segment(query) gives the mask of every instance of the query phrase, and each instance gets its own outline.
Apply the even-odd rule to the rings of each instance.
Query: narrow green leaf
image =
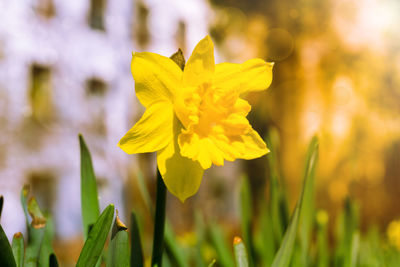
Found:
[[[88,236],[90,226],[94,224],[98,218],[100,213],[99,208],[96,179],[93,168],[91,156],[86,144],[82,135],[79,135],[80,150],[81,164],[81,208],[83,224],[83,233],[85,240]]]
[[[173,238],[172,228],[169,227],[167,218],[165,218],[166,224],[165,228],[164,241],[165,248],[168,253],[169,253],[168,256],[173,258],[174,261],[175,259],[175,264],[182,264],[186,261],[185,260],[183,256],[182,253],[177,252],[177,248],[175,242]],[[147,209],[153,214],[153,219],[156,221],[155,217],[157,212],[154,212],[154,208],[151,200],[150,195],[145,184],[144,178],[141,172],[139,170],[137,173],[137,178],[138,182],[139,190],[144,201]]]
[[[139,191],[143,199],[147,209],[148,209],[153,216],[154,213],[153,206],[150,195],[148,191],[146,186],[145,181],[143,174],[140,170],[138,170],[136,175],[138,184]]]
[[[166,195],[166,187],[160,173],[157,168],[157,191],[156,202],[155,215],[154,232],[153,243],[152,262],[151,266],[157,265],[158,267],[162,267],[162,258],[164,247],[164,239],[165,217]]]
[[[306,166],[303,176],[308,181],[308,185],[304,189],[302,205],[302,209],[300,213],[299,224],[300,229],[301,263],[302,266],[309,266],[309,258],[308,260],[310,242],[311,238],[311,231],[313,224],[314,220],[314,181],[316,161],[311,167],[308,163]],[[306,163],[310,162],[314,156],[317,162],[318,145],[318,141],[316,137],[311,140],[306,156]]]
[[[1,220],[2,211],[4,202],[4,198],[1,194],[0,197],[0,218]]]
[[[21,200],[21,204],[24,212],[27,228],[29,225],[29,219],[27,206],[27,202],[28,196],[30,192],[30,186],[27,184],[25,184],[22,189],[21,192],[21,196],[20,194]]]
[[[209,267],[213,267],[216,263],[216,259],[213,259],[209,265],[207,266]]]
[[[142,267],[144,266],[143,255],[141,239],[137,220],[136,215],[132,210],[131,215],[131,248],[130,261],[131,267]]]
[[[195,214],[195,223],[196,235],[197,241],[195,249],[195,266],[200,267],[205,267],[206,265],[205,260],[203,257],[202,253],[202,249],[204,245],[205,242],[206,232],[204,220],[200,211],[196,209]]]
[[[128,235],[127,228],[120,220],[118,216],[118,210],[117,215],[114,222],[112,230],[111,239],[108,250],[107,267],[124,267],[129,266],[129,259],[130,261],[129,252],[129,239]]]
[[[44,267],[45,267],[49,266],[50,262],[49,263],[50,255],[54,254],[54,251],[52,245],[55,232],[54,229],[54,224],[53,220],[49,215],[47,218],[47,222],[44,231],[44,235],[43,240],[41,246],[39,260],[39,266]]]
[[[278,163],[279,141],[279,135],[276,129],[271,129],[266,139],[267,145],[270,149],[270,152],[267,157],[268,161],[269,170],[270,188],[270,196],[269,207],[271,222],[271,226],[273,230],[273,234],[276,246],[280,245],[285,231],[288,225],[289,221],[289,216],[287,196],[286,197],[284,180],[281,176],[280,167]]]
[[[358,231],[357,231],[353,233],[350,251],[350,256],[348,259],[348,263],[347,261],[345,267],[353,267],[357,266],[358,255],[360,243],[360,235]]]
[[[338,243],[337,248],[335,254],[335,266],[339,266],[341,267],[345,266],[347,267],[351,266],[352,259],[353,239],[354,235],[357,230],[358,226],[358,209],[355,204],[347,197],[344,204],[344,211],[339,217],[338,222],[337,237]]]
[[[111,225],[113,221],[114,213],[114,205],[110,204],[102,213],[97,220],[91,230],[81,252],[76,267],[88,267],[95,266],[101,254],[109,232]]]
[[[43,241],[45,230],[46,223],[47,221],[40,209],[34,197],[31,197],[28,202],[24,204],[28,213],[32,216],[31,223],[32,224],[28,224],[28,240],[26,249],[25,253],[24,264],[25,267],[35,267],[39,265],[40,253]],[[28,190],[24,192],[25,189],[23,189],[23,201],[26,201],[27,197],[30,191]]]
[[[329,253],[328,242],[327,231],[328,215],[326,211],[322,210],[317,212],[316,218],[317,228],[317,267],[328,267],[329,265]]]
[[[249,265],[247,254],[245,246],[242,241],[241,238],[237,237],[235,237],[233,242],[234,248],[235,259],[236,265],[238,267],[248,267]]]
[[[255,252],[251,229],[252,210],[253,204],[252,206],[251,191],[249,181],[247,176],[242,177],[240,192],[240,200],[241,222],[241,228],[244,241],[245,245],[245,248],[247,248],[249,257],[248,256],[248,261],[250,266],[254,266],[253,258],[255,260]]]
[[[224,234],[217,224],[213,223],[209,227],[211,242],[217,253],[217,256],[218,264],[223,267],[230,267],[234,266],[234,262],[233,257],[229,248],[226,241]]]
[[[165,230],[165,244],[167,254],[170,261],[173,265],[173,266],[180,267],[184,267],[188,266],[186,262],[187,262],[185,255],[185,253],[182,253],[182,249],[176,241],[174,235],[172,228],[168,223],[166,223]]]
[[[1,225],[0,226],[0,262],[2,267],[15,267],[17,266],[15,261],[12,249],[5,233]]]
[[[21,267],[23,266],[24,258],[24,241],[23,236],[21,232],[17,232],[19,233],[14,234],[12,242],[12,248],[14,257],[16,264],[17,267]]]
[[[31,223],[32,227],[36,229],[43,228],[46,226],[46,222],[47,220],[40,209],[36,200],[35,197],[31,197],[28,202],[27,208],[30,215],[32,219]]]
[[[55,255],[55,254],[52,253],[49,258],[49,267],[57,267],[59,266],[58,261]]]
[[[303,211],[304,204],[304,198],[305,192],[309,191],[309,187],[313,185],[313,173],[314,173],[318,157],[318,142],[311,141],[310,147],[306,163],[306,170],[304,174],[303,183],[303,188],[301,194],[294,211],[288,227],[286,230],[282,243],[276,255],[272,264],[272,267],[285,267],[289,266],[294,246],[298,228],[300,215]]]
[[[259,243],[260,243],[260,253],[259,253],[263,263],[267,266],[271,266],[276,250],[274,239],[274,235],[273,231],[271,214],[267,212],[266,201],[262,201],[260,209],[260,235],[256,235],[261,239]]]

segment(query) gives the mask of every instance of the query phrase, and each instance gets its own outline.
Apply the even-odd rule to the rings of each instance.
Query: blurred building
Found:
[[[123,213],[123,197],[115,192],[121,192],[128,168],[135,164],[135,157],[124,154],[117,146],[119,140],[143,112],[134,95],[134,85],[130,70],[131,52],[145,50],[169,56],[179,47],[192,49],[197,42],[207,34],[207,26],[205,22],[209,12],[208,7],[203,1],[119,0],[103,0],[72,1],[48,0],[12,1],[0,0],[0,194],[4,195],[5,201],[1,222],[8,236],[25,228],[19,193],[24,183],[28,183],[43,209],[52,213],[55,217],[59,237],[65,238],[80,234],[81,228],[80,201],[80,177],[78,133],[82,133],[92,153],[95,171],[99,182],[99,192],[101,207],[113,202]]]

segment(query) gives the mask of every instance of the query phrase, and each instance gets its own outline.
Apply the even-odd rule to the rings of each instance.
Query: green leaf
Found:
[[[169,223],[166,223],[165,230],[165,237],[166,251],[171,263],[173,263],[173,266],[181,267],[185,267],[188,266],[186,262],[187,262],[186,258],[184,253],[182,253],[183,250],[176,241],[174,235],[172,228]]]
[[[43,241],[45,230],[46,223],[47,221],[40,209],[35,198],[31,197],[26,206],[26,202],[24,205],[26,209],[31,216],[32,217],[31,224],[28,224],[28,240],[26,249],[25,253],[24,264],[25,267],[35,267],[39,265],[40,253]],[[26,201],[26,198],[30,190],[24,192],[23,188],[23,200]]]
[[[320,267],[328,267],[329,265],[329,249],[328,244],[327,229],[328,219],[328,215],[329,214],[325,211],[321,210],[316,213],[317,232],[317,266]]]
[[[338,221],[337,237],[338,243],[337,248],[335,254],[335,266],[346,267],[351,267],[353,259],[352,258],[353,245],[357,245],[353,239],[358,228],[358,207],[347,197],[344,204],[344,212],[339,216]]]
[[[204,220],[200,211],[196,209],[195,214],[195,220],[196,238],[197,240],[195,250],[195,266],[200,267],[204,267],[206,266],[205,261],[202,254],[202,249],[204,245],[205,242],[206,232]]]
[[[303,181],[303,188],[301,194],[294,211],[288,227],[286,230],[282,243],[276,255],[272,264],[272,267],[285,267],[289,266],[291,259],[297,233],[299,223],[299,219],[300,215],[303,211],[304,205],[304,198],[305,192],[308,192],[313,184],[313,180],[315,168],[317,163],[318,155],[318,143],[315,137],[310,145],[310,149],[308,151],[305,171]]]
[[[153,243],[152,262],[151,266],[157,265],[158,267],[162,267],[162,259],[164,247],[164,239],[165,217],[166,195],[166,187],[160,173],[157,168],[157,191],[156,202],[155,215],[154,232]]]
[[[213,267],[216,263],[216,259],[213,259],[209,265],[207,266],[209,267]]]
[[[233,257],[229,248],[226,241],[224,234],[217,224],[213,223],[209,227],[211,242],[217,253],[217,256],[218,264],[223,267],[230,267],[234,266],[234,264]]]
[[[302,209],[300,213],[299,224],[300,229],[301,261],[301,266],[308,266],[310,265],[308,261],[309,249],[311,237],[311,230],[313,225],[314,219],[314,193],[315,167],[317,163],[318,157],[318,141],[315,136],[311,141],[307,152],[306,161],[308,163],[315,159],[315,163],[313,165],[307,164],[303,175],[304,179],[307,179],[308,185],[304,189],[302,205]]]
[[[102,213],[97,220],[90,231],[87,239],[80,254],[76,267],[88,267],[95,266],[101,254],[109,232],[111,225],[113,221],[114,213],[114,205],[110,204]]]
[[[47,220],[40,209],[36,200],[35,197],[31,197],[28,202],[27,207],[28,212],[32,218],[31,225],[34,229],[44,228],[46,225]]]
[[[24,213],[27,227],[29,226],[29,219],[27,206],[27,202],[28,196],[30,192],[30,186],[26,184],[25,184],[22,189],[21,192],[21,196],[20,194],[21,200],[21,204],[23,208]]]
[[[49,266],[50,262],[49,263],[50,256],[55,253],[54,252],[52,245],[54,236],[54,223],[52,218],[51,217],[47,217],[47,222],[44,231],[44,235],[40,251],[39,262],[39,266],[44,267],[45,267]]]
[[[96,180],[93,168],[91,156],[86,144],[82,135],[79,135],[80,148],[81,166],[81,208],[83,224],[83,229],[84,239],[86,240],[91,226],[95,223],[99,216],[100,212],[98,200],[97,187]]]
[[[272,231],[276,246],[279,246],[281,243],[286,227],[287,228],[289,221],[288,203],[287,198],[285,192],[285,186],[284,181],[280,175],[281,171],[278,162],[279,140],[279,135],[276,129],[271,129],[266,139],[267,145],[270,149],[270,152],[267,157],[268,161],[269,170],[270,186],[269,208],[270,214]]]
[[[248,267],[249,265],[245,246],[242,241],[239,237],[235,237],[234,240],[233,245],[234,243],[234,250],[236,266],[239,267]]]
[[[2,211],[4,202],[4,198],[1,194],[0,197],[0,218],[1,220]]]
[[[1,225],[0,226],[0,262],[2,267],[15,267],[17,266],[14,258],[12,249],[10,245],[6,235]]]
[[[249,181],[247,176],[242,177],[240,190],[240,194],[241,228],[245,246],[248,250],[248,254],[249,256],[248,260],[250,266],[254,266],[253,260],[255,257],[255,250],[253,244],[254,244],[251,231],[252,227],[251,225],[252,215],[252,207],[253,207],[252,203],[250,186]]]
[[[275,235],[273,231],[271,214],[267,211],[266,202],[265,200],[261,202],[260,211],[260,235],[255,235],[261,239],[259,243],[260,244],[259,253],[262,259],[262,262],[267,266],[271,266],[276,250],[276,248],[273,236]]]
[[[23,236],[21,232],[17,232],[19,233],[14,234],[12,242],[12,249],[14,257],[16,264],[17,267],[22,267],[24,262],[24,241]]]
[[[111,239],[108,250],[107,266],[114,267],[124,267],[129,266],[129,259],[130,261],[129,252],[129,239],[128,235],[127,228],[124,223],[121,222],[118,216],[118,210],[117,215],[114,222],[112,230]]]
[[[351,245],[350,250],[350,256],[348,259],[348,260],[345,265],[347,267],[353,267],[357,266],[358,255],[360,243],[360,235],[358,231],[357,231],[353,233]]]
[[[49,259],[49,266],[52,267],[58,267],[59,265],[56,257],[55,254],[51,253],[53,254],[50,254]]]
[[[131,267],[142,267],[144,266],[143,255],[141,239],[137,220],[136,215],[132,210],[131,215],[131,248],[130,261]]]

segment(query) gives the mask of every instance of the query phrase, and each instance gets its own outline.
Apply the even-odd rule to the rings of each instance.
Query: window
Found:
[[[54,114],[53,106],[52,102],[51,81],[51,70],[49,67],[35,64],[31,67],[30,74],[30,81],[29,98],[31,106],[31,111],[32,117],[38,121],[43,122],[48,122],[53,118]]]
[[[178,47],[183,51],[186,51],[186,25],[183,21],[179,21],[178,26],[177,32],[176,36],[177,42]]]
[[[148,23],[149,9],[141,2],[143,1],[137,1],[136,8],[136,15],[137,21],[133,24],[137,27],[134,28],[134,36],[139,46],[144,47],[149,43],[150,37],[149,31],[148,28]]]
[[[56,201],[55,197],[56,191],[56,179],[53,174],[49,171],[39,171],[30,173],[27,178],[32,190],[32,195],[36,198],[41,209],[43,211],[51,212],[54,206],[55,201]]]
[[[55,14],[55,10],[53,2],[53,0],[37,0],[35,8],[37,13],[38,13],[44,17],[46,18],[50,18],[54,16]]]
[[[88,96],[90,96],[103,97],[105,94],[107,90],[107,86],[105,82],[98,78],[92,78],[88,80],[87,79],[86,92]]]
[[[90,105],[89,110],[90,115],[91,119],[91,122],[89,126],[89,130],[96,135],[104,136],[106,133],[105,115],[106,109],[106,96],[108,89],[108,85],[104,81],[97,77],[93,77],[86,81],[86,93],[88,104]]]
[[[106,0],[90,0],[89,20],[89,24],[92,29],[95,29],[103,31],[105,30],[104,23],[104,14],[105,10]]]

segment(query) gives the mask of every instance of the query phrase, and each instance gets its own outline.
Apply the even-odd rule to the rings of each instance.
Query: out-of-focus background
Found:
[[[217,63],[228,61],[238,63],[257,57],[275,62],[273,82],[268,91],[251,94],[247,97],[253,107],[248,120],[264,136],[272,130],[279,138],[279,159],[293,206],[300,192],[303,161],[307,145],[314,133],[320,137],[320,161],[317,177],[317,203],[334,218],[346,197],[357,200],[361,208],[361,223],[364,228],[375,223],[384,232],[390,221],[400,217],[400,44],[400,3],[396,0],[301,0],[253,0],[249,1],[233,0],[112,0],[44,0],[14,1],[0,0],[0,193],[6,198],[1,222],[8,236],[24,230],[25,224],[19,197],[23,184],[29,183],[40,206],[54,215],[59,250],[65,253],[65,259],[76,257],[81,245],[80,182],[78,133],[82,133],[92,153],[95,171],[99,182],[99,194],[102,207],[111,202],[119,209],[122,219],[133,207],[145,220],[152,217],[144,207],[138,191],[137,175],[143,175],[152,195],[155,189],[155,155],[126,155],[116,145],[121,137],[140,117],[144,110],[135,97],[133,79],[130,72],[131,53],[135,51],[149,51],[169,56],[180,47],[187,58],[197,42],[209,33],[215,43]],[[207,171],[198,194],[182,204],[172,196],[168,197],[168,215],[179,235],[189,230],[193,222],[193,210],[198,209],[210,218],[235,224],[237,213],[237,180],[244,171],[250,176],[254,195],[265,194],[268,186],[265,168],[266,156],[257,160],[228,162],[225,167],[214,167]]]

